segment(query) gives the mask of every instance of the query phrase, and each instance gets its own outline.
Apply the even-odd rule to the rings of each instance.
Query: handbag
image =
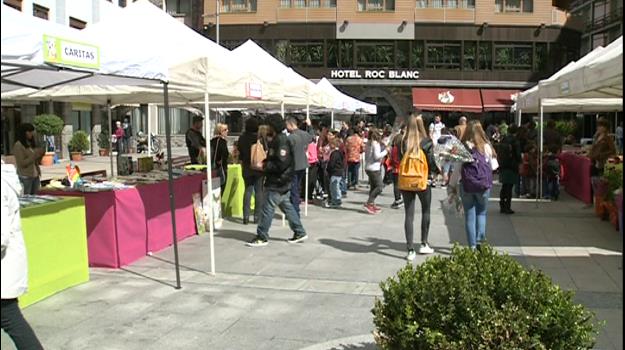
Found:
[[[218,152],[217,152],[220,140],[221,140],[219,137],[218,139],[215,146],[213,159],[212,164],[212,169],[217,172],[217,175],[220,179],[220,185],[222,186],[225,184],[226,180],[225,173],[223,168],[220,164],[219,167],[216,163],[216,160]]]

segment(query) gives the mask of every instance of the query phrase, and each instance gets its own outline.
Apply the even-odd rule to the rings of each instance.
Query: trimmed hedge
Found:
[[[455,245],[450,257],[433,257],[416,267],[411,264],[400,270],[397,275],[381,283],[384,298],[376,300],[373,310],[376,342],[383,349],[395,350],[408,349],[463,350],[478,349],[484,350],[531,349],[557,349],[568,350],[593,348],[597,331],[593,314],[572,301],[573,293],[561,289],[540,271],[526,269],[509,256],[499,254],[486,245],[480,252]]]

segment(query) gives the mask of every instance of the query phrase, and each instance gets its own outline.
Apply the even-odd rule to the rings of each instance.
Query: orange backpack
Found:
[[[399,175],[398,186],[400,190],[407,191],[416,191],[418,192],[426,190],[428,185],[429,169],[425,153],[420,147],[417,153],[412,152],[404,154],[399,167]]]

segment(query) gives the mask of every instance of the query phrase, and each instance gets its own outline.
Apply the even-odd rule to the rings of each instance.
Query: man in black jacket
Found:
[[[308,237],[298,215],[293,206],[290,200],[290,192],[295,164],[292,145],[288,138],[284,133],[285,127],[284,121],[280,115],[271,115],[266,120],[274,137],[269,144],[269,148],[267,158],[264,163],[265,187],[265,202],[263,206],[257,230],[257,237],[247,244],[249,247],[258,247],[267,245],[269,236],[268,232],[271,226],[276,206],[280,208],[286,216],[290,227],[294,231],[294,236],[287,241],[290,243],[297,243],[306,240]]]

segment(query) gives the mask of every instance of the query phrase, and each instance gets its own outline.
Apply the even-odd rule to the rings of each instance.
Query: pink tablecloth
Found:
[[[590,159],[586,157],[578,155],[572,152],[564,152],[560,154],[560,159],[562,167],[561,182],[564,186],[566,191],[574,197],[588,204],[592,204],[591,168],[592,164]]]
[[[89,266],[118,268],[129,264],[144,256],[149,252],[155,252],[165,248],[173,243],[168,187],[167,181],[155,184],[139,186],[135,188],[123,190],[91,193],[73,192],[51,192],[51,194],[69,196],[84,196],[85,202],[88,240]],[[180,178],[175,181],[176,217],[177,237],[179,241],[196,233],[192,196],[195,193],[201,193],[201,185],[205,175],[194,175]]]

